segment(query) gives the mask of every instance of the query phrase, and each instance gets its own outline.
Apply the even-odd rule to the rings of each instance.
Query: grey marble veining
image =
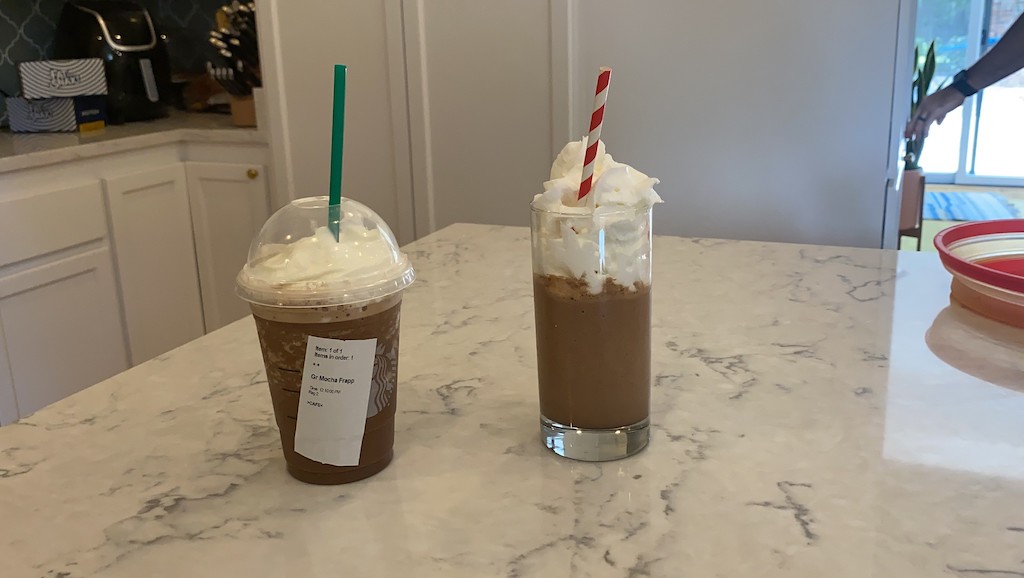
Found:
[[[456,225],[407,247],[420,277],[404,299],[395,462],[364,483],[320,488],[293,481],[285,472],[253,324],[245,319],[0,430],[0,574],[6,577],[337,576],[587,576],[1008,578],[1024,575],[1024,335],[949,305],[947,276],[934,255],[659,237],[655,244],[653,440],[642,454],[617,462],[590,465],[558,458],[539,443],[528,234],[526,229]]]
[[[172,111],[168,118],[109,126],[101,131],[90,133],[22,133],[0,132],[0,174],[12,171],[31,168],[177,142],[254,143],[266,143],[266,134],[254,128],[240,128],[233,125],[229,115],[191,113]]]

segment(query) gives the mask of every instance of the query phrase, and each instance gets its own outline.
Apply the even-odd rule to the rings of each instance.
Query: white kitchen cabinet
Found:
[[[3,321],[4,351],[15,391],[18,413],[23,417],[51,403],[66,397],[126,369],[127,359],[109,249],[105,247],[63,258],[0,280],[0,317]]]
[[[19,419],[19,415],[17,403],[17,398],[9,359],[7,355],[6,338],[3,332],[3,326],[0,324],[0,426],[6,425]]]
[[[70,146],[61,145],[70,135],[0,135],[0,147],[31,147],[14,156],[0,156],[0,425],[5,425],[126,369],[200,336],[207,330],[203,310],[210,316],[209,331],[245,314],[246,308],[234,295],[233,279],[246,257],[248,244],[268,214],[269,152],[263,135],[251,130],[172,129],[118,137],[116,126],[102,139]],[[189,184],[194,185],[195,215],[190,204]],[[177,116],[175,126],[199,117]]]
[[[0,368],[6,364],[14,388],[18,413],[22,418],[49,404],[64,398],[126,369],[128,365],[109,249],[104,247],[72,255],[0,279],[0,317],[3,323],[3,349],[7,357],[0,362]]]
[[[181,162],[136,173],[104,179],[111,220],[112,237],[118,270],[132,364],[138,364],[203,335],[204,325],[185,171]]]
[[[268,217],[268,192],[264,165],[225,163],[188,162],[186,168],[204,314],[207,332],[212,331],[249,314],[248,305],[236,296],[234,289],[236,276],[246,260],[250,243]]]
[[[0,201],[0,424],[7,424],[123,370],[128,366],[122,319],[107,237],[107,221],[100,181],[90,180],[56,188],[41,188],[28,192],[16,187]]]

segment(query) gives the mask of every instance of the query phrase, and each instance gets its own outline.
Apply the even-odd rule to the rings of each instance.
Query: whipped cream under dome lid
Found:
[[[382,298],[405,289],[413,282],[415,275],[407,256],[400,251],[393,233],[380,216],[363,204],[343,197],[337,214],[339,235],[337,241],[329,226],[328,196],[297,199],[277,211],[265,224],[250,246],[247,263],[237,277],[237,291],[240,297],[252,303],[285,307],[305,307],[325,305],[350,305]]]

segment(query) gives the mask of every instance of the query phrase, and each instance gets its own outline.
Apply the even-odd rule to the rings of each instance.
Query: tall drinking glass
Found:
[[[652,246],[651,207],[619,207],[584,213],[550,211],[534,206],[532,212],[532,249],[541,429],[544,443],[558,455],[583,461],[607,461],[626,457],[641,451],[649,441],[651,374],[651,276]]]

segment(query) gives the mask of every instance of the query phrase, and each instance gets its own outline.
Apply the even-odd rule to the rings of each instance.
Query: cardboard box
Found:
[[[97,58],[90,59],[60,60],[46,60],[22,62],[18,66],[22,87],[22,95],[28,99],[38,99],[60,97],[72,97],[86,95],[104,95],[108,92],[103,61]]]
[[[78,130],[87,131],[100,129],[106,126],[106,98],[102,96],[81,96],[73,98],[52,98],[31,100],[19,97],[10,97],[6,99],[7,110],[10,127],[13,132],[72,132]]]
[[[233,124],[239,127],[257,127],[257,122],[253,95],[242,96],[230,95],[230,107]]]
[[[107,100],[105,95],[87,95],[74,97],[76,120],[78,128],[81,132],[88,132],[105,128],[107,121]]]

